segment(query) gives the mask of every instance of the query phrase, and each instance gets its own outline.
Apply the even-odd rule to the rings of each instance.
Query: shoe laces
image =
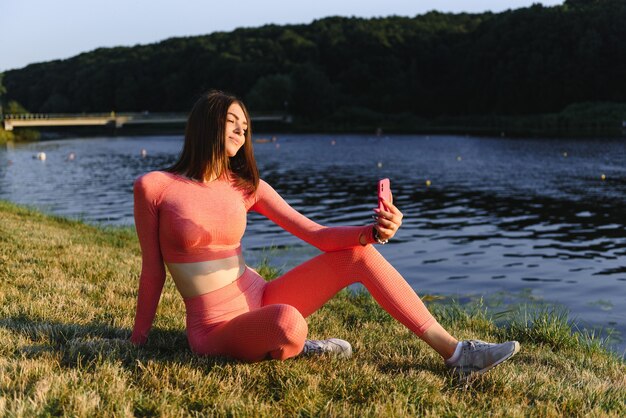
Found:
[[[473,350],[491,345],[491,344],[485,342],[480,340],[468,340],[466,341],[467,345],[466,350]]]
[[[324,343],[323,341],[313,340],[306,340],[305,343],[303,353],[307,354],[312,353],[323,353],[324,351]]]

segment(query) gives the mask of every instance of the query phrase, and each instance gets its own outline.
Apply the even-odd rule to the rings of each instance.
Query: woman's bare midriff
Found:
[[[246,265],[242,254],[221,259],[201,262],[185,263],[165,263],[175,283],[178,290],[183,298],[189,298],[210,292],[221,288],[235,281],[245,272]]]

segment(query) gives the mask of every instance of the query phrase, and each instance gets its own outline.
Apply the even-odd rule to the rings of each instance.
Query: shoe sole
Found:
[[[510,353],[492,364],[482,369],[470,372],[461,376],[465,379],[475,376],[479,376],[485,373],[500,364],[514,356],[520,349],[520,345],[518,341],[514,341],[514,350]]]

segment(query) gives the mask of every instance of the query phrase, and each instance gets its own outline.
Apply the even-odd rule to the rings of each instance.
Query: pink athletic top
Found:
[[[286,230],[323,251],[334,251],[361,245],[358,238],[364,233],[368,243],[374,242],[372,225],[356,227],[327,227],[317,224],[292,208],[269,184],[261,180],[255,194],[248,195],[235,187],[232,178],[228,176],[208,183],[197,182],[172,173],[156,171],[140,176],[134,183],[134,217],[142,253],[142,264],[134,329],[130,340],[136,344],[143,344],[146,340],[154,318],[166,276],[164,262],[179,263],[198,262],[225,258],[241,253],[241,239],[245,231],[247,211],[252,210],[265,216]]]

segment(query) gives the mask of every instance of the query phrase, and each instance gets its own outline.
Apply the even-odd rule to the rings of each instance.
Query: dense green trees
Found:
[[[7,104],[4,104],[4,96],[6,95],[7,91],[3,84],[4,73],[0,73],[0,145],[4,144],[8,142],[38,140],[40,136],[39,132],[33,130],[23,129],[17,133],[10,131],[5,131],[3,120],[5,114],[13,114],[28,113],[24,107],[14,100],[10,100]]]
[[[204,36],[168,39],[157,44],[98,49],[69,59],[30,65],[22,69],[7,72],[5,78],[8,97],[37,112],[171,111],[186,111],[201,92],[212,87],[234,92],[248,101],[252,110],[287,110],[302,120],[353,121],[384,119],[384,115],[413,121],[481,115],[523,115],[559,112],[574,102],[626,102],[626,3],[622,0],[569,0],[560,6],[546,8],[540,5],[494,14],[449,14],[434,12],[414,17],[393,17],[370,19],[333,17],[317,20],[308,25],[266,26]]]
[[[0,73],[0,117],[3,113],[3,97],[6,92],[6,88],[3,85],[3,83],[4,73]]]

